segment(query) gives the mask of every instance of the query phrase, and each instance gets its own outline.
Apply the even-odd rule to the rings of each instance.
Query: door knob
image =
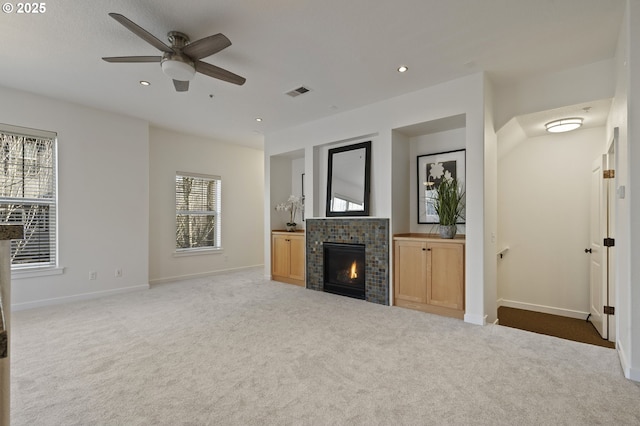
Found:
[[[592,253],[592,249],[590,248],[584,250],[586,254],[587,253]]]

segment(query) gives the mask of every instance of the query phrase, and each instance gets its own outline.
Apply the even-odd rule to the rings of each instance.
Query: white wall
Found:
[[[149,258],[149,276],[152,283],[205,275],[220,271],[262,265],[263,261],[264,207],[263,181],[264,177],[263,156],[262,151],[175,132],[151,126],[149,133],[150,222],[150,233],[148,242]],[[222,253],[175,256],[175,175],[176,171],[216,175],[222,177]]]
[[[625,376],[640,382],[640,330],[637,326],[640,322],[640,253],[640,223],[637,219],[640,213],[640,174],[637,167],[640,162],[640,149],[637,148],[640,131],[640,113],[632,108],[635,99],[640,99],[640,81],[631,77],[638,74],[640,55],[640,46],[638,30],[640,25],[640,5],[634,1],[627,1],[626,10],[619,38],[615,60],[616,78],[615,94],[607,130],[608,139],[612,137],[616,126],[619,130],[617,153],[617,165],[615,181],[616,187],[625,187],[625,197],[617,199],[615,207],[615,236],[616,314],[614,318],[616,322],[616,344]]]
[[[626,164],[628,168],[629,228],[630,245],[629,256],[630,273],[629,288],[629,299],[631,306],[628,326],[631,334],[629,376],[632,380],[640,381],[640,330],[638,326],[640,322],[640,187],[640,137],[640,113],[637,108],[629,107],[637,104],[640,99],[640,81],[638,77],[640,70],[640,22],[640,4],[636,1],[628,1],[629,7],[629,39],[628,72],[629,77],[628,100],[628,133],[627,137],[628,157]]]
[[[270,168],[271,162],[267,160],[272,156],[302,149],[315,155],[317,147],[341,141],[372,139],[372,151],[371,211],[374,216],[391,218],[393,224],[392,169],[392,130],[411,125],[462,114],[466,115],[467,124],[465,137],[467,154],[467,213],[466,236],[467,252],[475,254],[466,257],[466,308],[465,321],[480,324],[485,323],[483,283],[484,219],[483,185],[484,167],[484,120],[483,107],[484,75],[481,73],[455,80],[313,122],[265,135],[265,165]],[[264,236],[265,256],[265,265],[269,264],[270,254],[269,235],[266,231]],[[308,184],[315,188],[323,186],[323,182],[316,182],[321,173],[314,169],[312,174],[314,181]],[[266,199],[264,208],[265,216],[272,217],[271,201]],[[304,161],[324,170],[326,164],[313,162],[310,158]],[[267,194],[275,188],[266,181],[264,190]],[[272,173],[266,170],[267,180],[271,177]]]
[[[585,319],[589,311],[589,258],[583,251],[589,246],[589,226],[591,167],[594,159],[605,152],[603,148],[606,138],[606,128],[593,128],[561,134],[543,136],[524,140],[498,161],[498,249],[509,247],[509,251],[498,263],[498,296],[502,305]],[[498,143],[509,142],[502,139],[500,131]]]
[[[488,322],[494,323],[497,318],[497,301],[498,297],[497,282],[497,261],[498,205],[498,162],[497,136],[494,126],[494,88],[489,80],[485,78],[485,124],[484,159],[485,163],[484,188],[484,249],[484,304]]]
[[[12,303],[15,310],[148,287],[148,272],[149,192],[148,125],[144,121],[10,89],[0,88],[0,120],[7,124],[58,132],[58,219],[59,263],[64,269],[64,274],[13,280]],[[97,271],[97,280],[89,280],[89,271]],[[114,278],[117,267],[123,270],[122,278]]]
[[[415,196],[415,192],[411,192],[410,184],[412,177],[410,167],[406,166],[411,164],[413,158],[410,152],[411,145],[409,137],[397,131],[393,131],[392,134],[392,167],[393,171],[392,176],[392,202],[394,207],[391,225],[391,234],[411,232],[411,203],[412,196]],[[392,293],[389,294],[393,297]],[[393,265],[391,271],[393,270]]]

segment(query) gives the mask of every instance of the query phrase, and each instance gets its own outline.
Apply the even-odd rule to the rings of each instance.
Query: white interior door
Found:
[[[606,168],[606,156],[604,155],[594,161],[592,169],[591,182],[590,234],[590,246],[587,250],[590,256],[590,320],[603,338],[608,340],[608,315],[604,315],[604,307],[607,303],[607,257],[606,249],[603,245],[607,227],[607,211],[608,197],[607,190],[608,180],[604,179],[603,172]]]

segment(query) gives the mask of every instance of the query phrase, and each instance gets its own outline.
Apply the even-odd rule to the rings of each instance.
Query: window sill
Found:
[[[221,254],[224,253],[223,248],[207,248],[203,249],[190,249],[173,252],[173,257],[183,257],[201,255]]]
[[[64,273],[64,267],[34,267],[32,268],[28,268],[16,269],[11,271],[11,276],[12,280],[48,276],[56,275],[60,275]]]

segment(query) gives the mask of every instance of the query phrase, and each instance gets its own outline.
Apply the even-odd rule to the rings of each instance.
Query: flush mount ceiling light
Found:
[[[407,71],[408,69],[409,68],[403,65],[399,67],[398,67],[397,71],[401,73],[403,73]]]
[[[150,86],[150,82],[142,80],[142,81],[139,82],[140,85],[145,86]]]
[[[583,120],[582,118],[566,118],[564,119],[556,120],[545,124],[546,130],[551,133],[558,133],[571,131],[576,129],[582,126]]]

